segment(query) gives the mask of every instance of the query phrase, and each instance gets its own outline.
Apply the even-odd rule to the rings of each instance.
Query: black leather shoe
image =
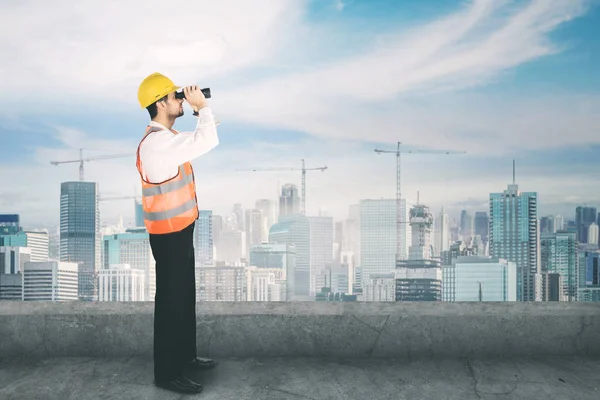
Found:
[[[209,358],[196,357],[191,361],[186,364],[186,367],[190,370],[197,371],[204,370],[208,370],[214,368],[219,364],[215,361]]]
[[[192,381],[184,377],[181,376],[168,381],[160,380],[155,380],[155,385],[160,388],[180,393],[191,394],[196,394],[202,392],[203,388],[201,384]]]
[[[201,390],[203,387],[203,385],[201,383],[194,380],[186,376],[183,376],[182,378],[191,384],[195,386],[200,388]]]

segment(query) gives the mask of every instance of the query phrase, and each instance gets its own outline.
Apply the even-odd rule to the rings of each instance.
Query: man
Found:
[[[168,78],[157,72],[144,79],[138,90],[138,97],[141,107],[148,110],[151,120],[137,150],[137,168],[141,176],[144,222],[149,234],[150,245],[156,264],[156,286],[154,324],[154,374],[156,386],[182,393],[200,393],[203,386],[183,375],[190,369],[195,370],[209,369],[216,366],[216,362],[207,358],[199,358],[196,353],[195,268],[193,237],[194,226],[199,214],[196,193],[194,173],[190,161],[210,151],[219,143],[214,117],[201,90],[196,86],[184,87],[185,99],[192,108],[197,119],[196,129],[192,132],[177,132],[172,128],[176,119],[184,115],[183,100],[175,98],[175,93],[179,88]]]

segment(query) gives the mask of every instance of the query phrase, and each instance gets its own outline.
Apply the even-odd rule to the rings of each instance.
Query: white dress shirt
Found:
[[[174,134],[167,128],[152,120],[149,125],[163,130],[150,133],[141,143],[139,151],[142,167],[142,174],[150,183],[160,183],[172,178],[177,175],[179,166],[208,152],[219,144],[215,121],[212,111],[209,107],[200,108],[195,130],[191,132],[181,132]]]

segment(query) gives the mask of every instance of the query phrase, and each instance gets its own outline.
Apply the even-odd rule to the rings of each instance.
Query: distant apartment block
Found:
[[[196,285],[197,301],[246,301],[247,297],[247,281],[245,267],[241,266],[219,266],[215,267],[196,268]]]
[[[458,256],[451,265],[443,265],[443,295],[442,300],[449,302],[473,302],[477,301],[496,302],[517,301],[517,276],[516,263],[501,259],[497,260],[486,256]]]
[[[144,290],[143,301],[154,301],[156,290],[156,276],[155,263],[149,242],[149,235],[144,227],[140,228],[129,229],[123,233],[108,235],[103,236],[102,257],[103,263],[102,268],[99,273],[106,270],[110,270],[111,265],[129,265],[132,271],[136,271],[140,270],[144,272]]]
[[[576,232],[559,231],[555,233],[541,233],[541,270],[542,274],[560,274],[561,297],[568,301],[576,301],[577,297],[579,273],[579,265],[577,235]],[[548,281],[553,284],[558,284],[559,281],[553,281]],[[547,295],[544,300],[548,300]],[[559,298],[559,296],[554,297]]]
[[[23,272],[23,301],[73,301],[78,300],[78,266],[76,263],[49,261],[47,262],[25,262]]]
[[[363,282],[363,290],[362,301],[371,302],[394,302],[396,299],[395,274],[393,273],[379,274],[377,273],[373,273],[369,275],[368,281]]]
[[[146,270],[138,269],[132,269],[129,264],[111,264],[108,269],[102,269],[99,273],[99,282],[98,301],[147,301],[145,280],[146,278]]]

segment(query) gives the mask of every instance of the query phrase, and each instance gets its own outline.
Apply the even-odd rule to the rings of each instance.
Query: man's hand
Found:
[[[188,86],[183,89],[185,95],[185,99],[195,111],[197,111],[207,106],[207,102],[204,95],[198,86]]]

